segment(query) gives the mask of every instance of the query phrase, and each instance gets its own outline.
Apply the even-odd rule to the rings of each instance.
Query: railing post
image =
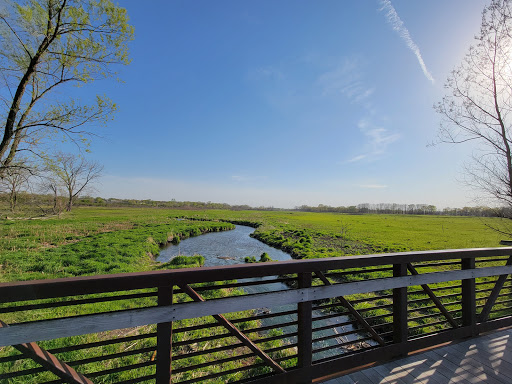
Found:
[[[157,347],[156,380],[156,384],[171,384],[171,370],[172,348],[172,322],[157,323]],[[158,306],[162,306],[171,305],[173,301],[173,285],[170,286],[158,287]]]
[[[476,291],[475,278],[468,279],[462,279],[462,323],[464,327],[470,327],[471,331],[471,336],[476,336],[478,332],[476,325]],[[461,266],[463,270],[474,269],[475,267],[475,258],[474,257],[470,258],[466,258],[462,260]]]
[[[407,308],[407,286],[402,288],[393,288],[393,342],[396,344],[403,344],[403,350],[397,355],[407,355],[406,346],[408,337]],[[393,277],[402,277],[407,276],[407,264],[403,263],[401,264],[393,264]]]
[[[299,369],[302,371],[300,380],[298,383],[302,384],[311,383],[312,379],[311,375],[312,355],[312,302],[310,301],[298,303],[298,360],[297,364]],[[298,288],[307,288],[311,287],[312,281],[312,273],[310,272],[298,274]]]

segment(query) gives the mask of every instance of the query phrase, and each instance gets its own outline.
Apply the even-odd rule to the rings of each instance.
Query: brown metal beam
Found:
[[[171,365],[172,357],[172,340],[173,322],[157,323],[157,339],[156,362],[156,384],[170,384],[171,382],[172,369]],[[158,306],[172,305],[173,301],[173,285],[158,288]]]
[[[451,315],[446,309],[442,303],[427,284],[423,284],[421,287],[445,317],[453,328],[458,328],[458,324],[455,321]],[[407,268],[412,275],[420,275],[411,263],[407,263]]]
[[[255,344],[245,335],[239,330],[228,320],[223,316],[218,314],[212,316],[234,336],[239,339],[242,343],[252,351],[259,357],[268,365],[276,371],[280,373],[285,373],[286,371],[276,362]],[[203,302],[206,300],[194,290],[187,284],[180,285],[180,287],[184,293],[188,294],[195,302]]]
[[[508,276],[509,275],[500,275],[483,308],[479,316],[478,321],[481,323],[487,321],[489,314],[497,299],[499,294],[502,289],[505,282]],[[507,260],[506,265],[512,265],[512,256]]]
[[[440,261],[444,260],[506,256],[510,256],[512,247],[493,248],[408,252],[389,254],[338,257],[317,259],[308,259],[255,264],[180,269],[92,276],[0,283],[0,303],[8,302],[43,299],[58,297],[151,288],[168,285],[172,282],[176,285],[215,281],[301,273],[316,270],[329,270],[366,267],[414,262]]]
[[[378,342],[381,346],[385,346],[385,342],[371,326],[357,311],[343,296],[336,297],[346,309],[347,308],[348,310],[365,329],[371,334],[373,339]],[[321,271],[315,271],[315,275],[326,285],[333,285],[325,276]]]
[[[81,374],[77,372],[71,367],[63,361],[59,360],[56,356],[41,348],[35,343],[31,342],[12,346],[24,354],[26,357],[31,359],[43,366],[44,368],[53,373],[66,382],[72,384],[93,384],[93,382]],[[7,327],[9,325],[0,320],[0,328]]]

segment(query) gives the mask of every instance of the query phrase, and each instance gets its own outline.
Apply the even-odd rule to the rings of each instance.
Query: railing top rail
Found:
[[[498,248],[483,248],[409,252],[313,259],[284,261],[258,264],[245,264],[215,267],[206,267],[104,275],[15,282],[0,283],[0,302],[8,302],[60,297],[108,292],[149,288],[155,288],[160,286],[186,284],[277,275],[351,268],[356,268],[416,262],[437,261],[453,259],[465,259],[477,257],[507,256],[512,254],[512,247],[500,247]]]

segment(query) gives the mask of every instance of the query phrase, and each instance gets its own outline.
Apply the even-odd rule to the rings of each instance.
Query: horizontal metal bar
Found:
[[[417,263],[413,265],[416,268],[423,268],[437,266],[457,265],[461,265],[461,261],[459,260],[457,261],[445,262],[441,262],[435,263],[437,262],[429,263]]]
[[[355,320],[351,320],[353,321],[349,321],[341,323],[331,324],[319,327],[316,327],[312,328],[312,332],[318,332],[323,330],[337,328],[345,326],[354,324],[357,321]],[[364,319],[367,320],[367,318]]]
[[[449,326],[450,326],[449,322],[446,320],[439,320],[441,321],[432,322],[432,323],[417,325],[419,326],[409,327],[408,330],[409,332],[413,330],[424,328],[441,324],[445,324]]]
[[[225,280],[280,275],[306,272],[368,267],[373,266],[455,259],[466,259],[478,257],[485,257],[508,256],[512,253],[512,247],[501,247],[499,248],[482,248],[455,250],[424,251],[358,256],[351,256],[316,259],[307,259],[255,264],[180,269],[92,276],[5,283],[0,283],[0,302],[7,302],[59,297],[66,296],[139,289],[166,286],[172,283],[176,285]]]
[[[154,333],[142,334],[112,339],[103,340],[101,341],[68,346],[64,347],[49,349],[48,352],[54,353],[60,353],[72,351],[92,348],[99,347],[103,347],[107,345],[123,343],[151,338],[156,338],[156,332],[152,332]]]
[[[209,329],[223,327],[216,322],[212,322],[210,323],[200,324],[192,326],[173,329],[173,334],[176,334],[199,330]]]
[[[176,374],[202,368],[207,367],[214,365],[218,365],[233,361],[234,361],[255,356],[257,356],[252,352],[242,355],[238,354],[235,356],[225,358],[217,360],[214,360],[199,364],[186,366],[182,368],[174,369],[171,373]]]
[[[454,284],[456,285],[451,285],[439,287],[434,287],[430,289],[433,291],[442,291],[447,290],[462,289],[461,286],[461,284]],[[423,289],[418,289],[416,290],[408,290],[408,295],[413,294],[425,293]]]
[[[296,326],[298,325],[298,321],[292,321],[294,322],[281,323],[265,326],[254,328],[245,329],[243,330],[244,334],[247,334],[260,332],[289,326]]]
[[[275,283],[284,283],[290,281],[296,282],[296,278],[275,278],[277,279],[266,280],[262,280],[242,282],[215,285],[191,287],[197,292],[209,291],[221,289],[232,288],[241,288],[245,287],[263,285]],[[183,293],[182,289],[176,289],[175,293]]]
[[[89,364],[95,362],[116,359],[122,357],[155,351],[156,346],[151,346],[153,347],[148,347],[120,352],[115,353],[107,355],[102,355],[84,359],[73,361],[67,363],[68,365],[73,366]]]
[[[256,320],[272,318],[285,316],[289,315],[290,316],[297,316],[297,310],[292,310],[290,311],[277,312],[267,313],[269,314],[256,315],[242,318],[234,319],[230,319],[230,321],[234,324],[241,322],[251,321]]]
[[[299,303],[359,293],[364,293],[425,284],[433,284],[448,281],[507,274],[512,273],[512,266],[499,266],[474,269],[441,272],[348,283],[250,295],[197,302],[178,304],[167,306],[128,310],[121,313],[116,312],[82,316],[78,318],[57,319],[16,325],[0,329],[0,347],[34,341],[46,340],[133,327],[150,324],[202,317],[224,313],[237,312],[257,308],[278,306],[293,303]]]
[[[312,343],[315,343],[328,340],[337,338],[341,338],[352,334],[363,333],[366,331],[360,327],[359,329],[355,329],[351,331],[343,332],[344,333],[334,334],[330,335],[312,339]]]
[[[198,356],[220,352],[237,348],[243,347],[245,346],[241,343],[236,343],[238,344],[234,344],[213,348],[212,348],[205,350],[201,350],[192,352],[188,352],[184,354],[174,355],[172,357],[172,361],[176,361],[178,360],[185,359]]]
[[[359,339],[358,339],[339,344],[320,348],[317,349],[313,349],[313,354],[315,354],[329,350],[338,348],[342,348],[348,345],[351,345],[359,343],[370,340],[374,340],[373,339],[372,337],[367,337]],[[313,359],[313,363],[316,363],[315,359],[314,361]]]
[[[478,263],[486,263],[490,262],[505,261],[505,262],[509,259],[507,258],[502,258],[486,259],[476,258],[475,262]]]
[[[36,367],[38,368],[33,368],[20,371],[8,372],[4,373],[0,373],[0,382],[4,382],[4,380],[6,380],[18,377],[40,373],[45,371],[47,370],[43,367]],[[63,380],[59,380],[60,383]]]
[[[288,339],[292,337],[296,337],[298,336],[298,332],[291,332],[293,333],[288,333],[280,335],[268,337],[260,338],[262,339],[253,340],[254,343],[257,344],[270,341],[284,339]]]
[[[203,376],[196,377],[191,379],[179,382],[178,384],[189,384],[196,383],[217,378],[222,376],[226,376],[243,371],[251,369],[254,369],[266,366],[263,362],[262,364],[249,365],[235,368],[230,370],[223,371]]]
[[[102,302],[107,302],[125,300],[131,300],[139,298],[156,297],[156,292],[149,292],[145,293],[129,294],[123,295],[102,297],[82,299],[72,300],[53,302],[23,305],[19,306],[9,306],[0,308],[0,313],[11,313],[30,310],[52,308],[59,307],[80,305],[89,304],[94,304]]]
[[[127,381],[118,382],[118,384],[134,384],[139,383],[145,381],[151,381],[155,380],[156,376],[155,374],[151,374],[153,375],[148,375],[139,377],[137,378],[126,380]]]
[[[226,333],[209,336],[191,339],[186,340],[177,342],[173,342],[173,347],[179,347],[191,344],[204,342],[208,341],[221,339],[230,337],[234,337],[231,333],[227,332]]]

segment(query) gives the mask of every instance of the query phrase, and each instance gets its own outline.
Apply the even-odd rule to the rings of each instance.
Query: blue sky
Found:
[[[99,196],[163,200],[193,200],[282,207],[288,208],[304,204],[350,205],[367,202],[428,203],[439,207],[473,205],[472,192],[460,182],[462,166],[471,153],[471,146],[426,146],[435,139],[440,119],[431,106],[445,93],[443,86],[450,71],[458,65],[479,29],[482,11],[487,2],[478,0],[312,1],[156,1],[122,0],[137,34],[130,47],[131,65],[117,69],[124,82],[98,81],[80,92],[105,93],[120,106],[114,121],[100,131],[103,139],[94,139],[91,156],[105,165],[105,175],[96,189]]]

